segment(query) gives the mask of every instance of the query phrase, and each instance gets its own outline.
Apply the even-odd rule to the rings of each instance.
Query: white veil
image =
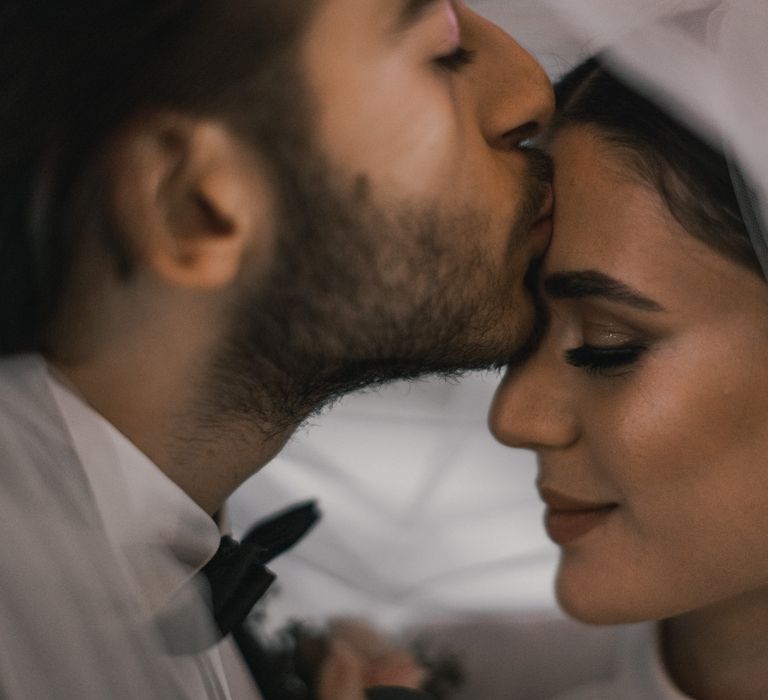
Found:
[[[606,49],[608,61],[640,89],[684,123],[723,150],[731,162],[734,184],[753,243],[764,272],[768,276],[768,194],[768,4],[765,0],[542,0],[553,22],[559,26],[565,23],[590,53]]]

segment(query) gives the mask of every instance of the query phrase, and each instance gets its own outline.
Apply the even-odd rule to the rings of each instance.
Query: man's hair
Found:
[[[635,90],[605,66],[598,56],[583,63],[564,77],[556,87],[558,111],[554,131],[576,124],[595,127],[602,142],[612,147],[632,172],[661,195],[670,212],[689,233],[727,257],[761,274],[761,269],[750,240],[733,186],[728,164],[722,153],[703,141],[658,106]]]
[[[269,159],[285,157],[290,139],[280,138],[306,122],[298,101],[300,90],[296,47],[311,13],[309,0],[11,0],[0,4],[0,317],[0,355],[39,350],[43,331],[54,317],[73,262],[78,236],[84,231],[100,236],[115,258],[118,273],[127,277],[134,262],[129,249],[110,223],[105,204],[102,155],[108,142],[133,117],[161,109],[222,120]]]

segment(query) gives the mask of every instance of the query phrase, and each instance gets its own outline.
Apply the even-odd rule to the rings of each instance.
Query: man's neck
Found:
[[[664,661],[674,682],[683,692],[698,700],[761,700],[768,697],[768,596],[768,589],[759,589],[739,597],[670,619],[663,623],[662,632]]]
[[[219,388],[210,368],[217,363],[219,350],[233,323],[232,315],[238,290],[229,287],[218,290],[173,284],[142,266],[127,280],[116,280],[110,271],[115,263],[96,238],[85,236],[83,253],[78,260],[58,314],[45,337],[46,359],[66,385],[131,441],[210,515],[216,512],[237,486],[267,463],[281,449],[297,425],[283,423],[280,431],[267,424],[273,415],[264,411],[264,425],[236,410],[224,414],[208,401],[213,390]],[[258,399],[254,390],[248,398]]]
[[[277,454],[293,432],[293,428],[277,433],[250,420],[233,418],[214,423],[201,419],[194,409],[198,402],[198,387],[188,378],[196,376],[196,370],[178,358],[173,368],[153,362],[147,353],[137,355],[126,351],[119,359],[91,359],[87,362],[67,364],[48,358],[48,363],[56,377],[123,434],[161,470],[209,514],[216,513],[233,491]]]

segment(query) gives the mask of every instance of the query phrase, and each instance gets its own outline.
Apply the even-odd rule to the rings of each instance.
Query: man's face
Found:
[[[311,115],[303,163],[293,163],[292,186],[283,188],[283,214],[271,278],[248,296],[234,341],[236,348],[258,348],[257,379],[286,411],[300,414],[347,390],[391,379],[506,364],[520,353],[531,337],[535,323],[534,306],[525,287],[525,272],[548,244],[549,165],[544,158],[521,147],[521,142],[537,134],[552,114],[552,94],[549,82],[539,65],[509,37],[456,0],[324,0],[311,21],[300,58]],[[227,366],[245,369],[248,360],[242,356]]]
[[[334,165],[344,169],[352,177],[361,175],[370,179],[378,204],[386,204],[393,199],[453,208],[467,207],[489,214],[491,233],[482,244],[490,255],[502,256],[510,245],[509,228],[530,188],[527,158],[516,148],[550,119],[552,107],[551,84],[538,64],[506,34],[474,13],[460,0],[324,0],[306,40],[304,58],[309,85],[319,104],[319,118],[315,126],[317,143]],[[527,247],[523,240],[512,243],[517,247]],[[467,230],[468,239],[480,237]]]

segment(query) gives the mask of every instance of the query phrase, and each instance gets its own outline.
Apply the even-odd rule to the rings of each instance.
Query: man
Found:
[[[3,109],[0,117],[0,320],[3,492],[3,516],[9,528],[0,569],[0,621],[18,635],[0,654],[0,685],[3,697],[97,697],[255,697],[229,640],[199,653],[167,655],[155,628],[136,621],[155,620],[217,550],[220,532],[213,518],[232,491],[271,459],[305,418],[345,392],[397,378],[505,364],[523,356],[535,338],[536,315],[525,285],[526,272],[548,243],[549,188],[547,160],[525,147],[551,117],[551,86],[540,68],[515,42],[456,0],[225,0],[26,2],[6,1],[0,13]],[[343,653],[332,657],[321,684],[327,698],[358,698],[362,680]]]

